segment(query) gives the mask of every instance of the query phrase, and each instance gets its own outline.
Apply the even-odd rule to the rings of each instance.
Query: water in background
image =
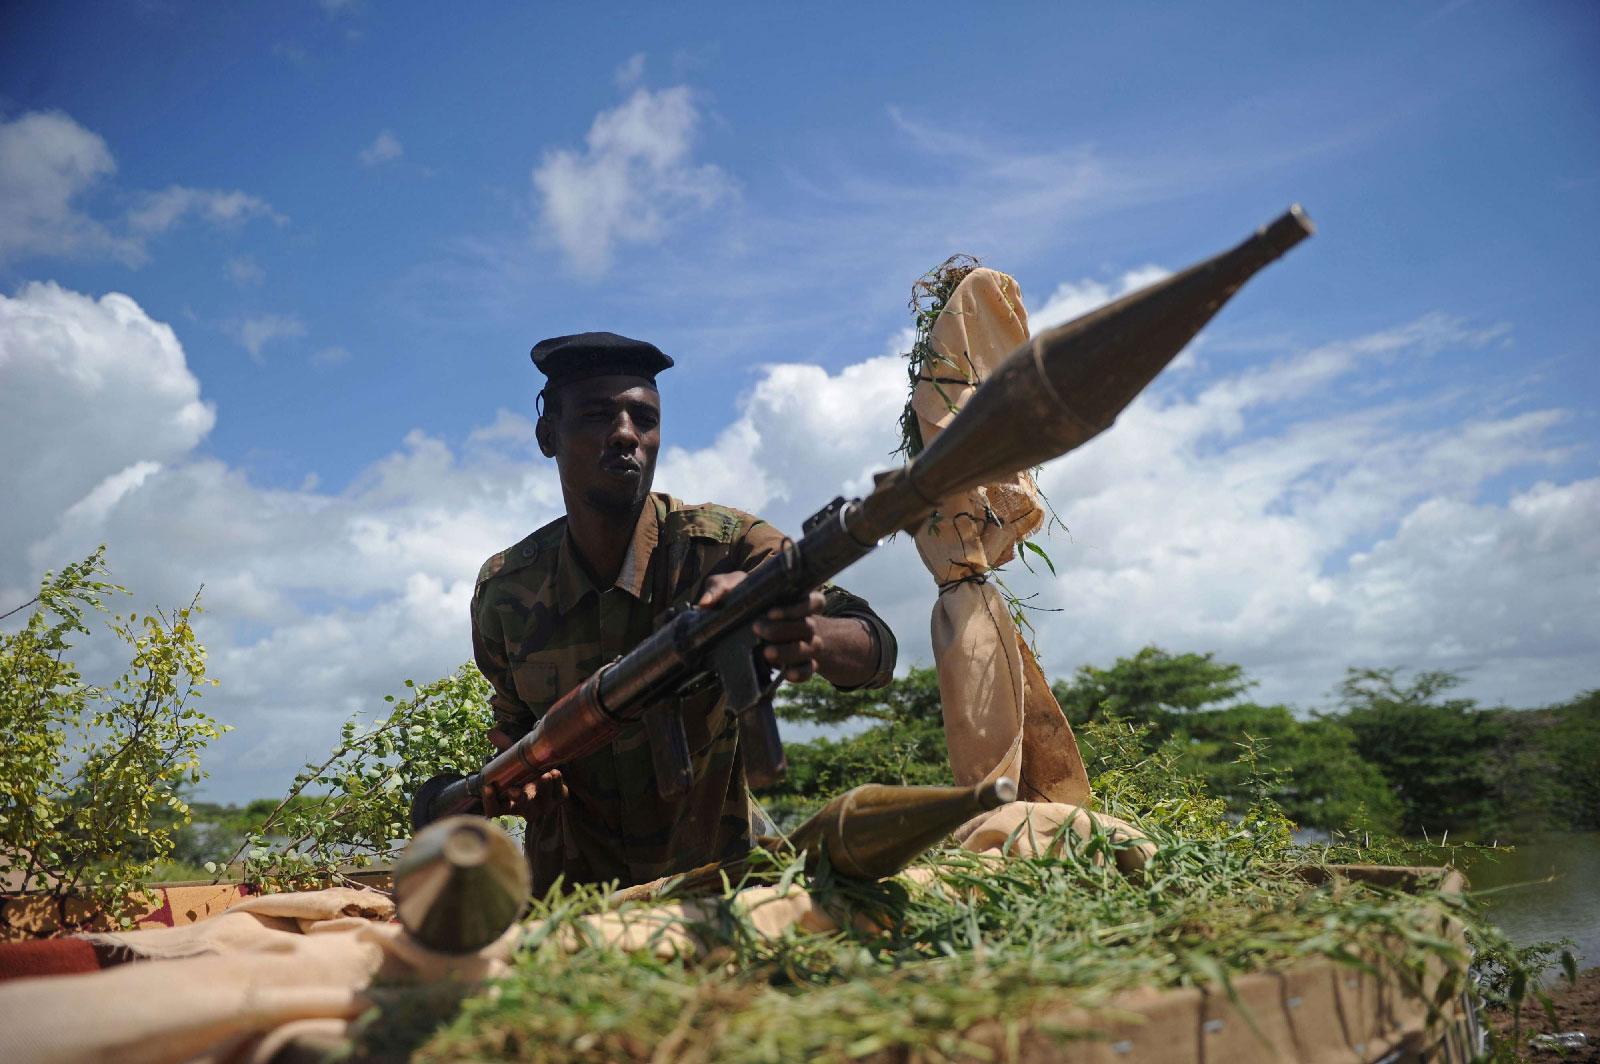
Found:
[[[1519,945],[1565,938],[1574,940],[1580,968],[1600,967],[1600,832],[1556,836],[1547,840],[1516,845],[1514,852],[1477,857],[1465,870],[1474,892],[1502,887],[1483,898],[1487,914]]]

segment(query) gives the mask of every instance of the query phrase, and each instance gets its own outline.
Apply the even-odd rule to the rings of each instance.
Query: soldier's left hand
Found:
[[[761,649],[765,660],[791,682],[803,682],[817,671],[817,656],[823,644],[818,624],[825,601],[821,591],[812,591],[802,599],[772,608],[753,624],[754,633],[767,645]],[[701,608],[713,608],[735,587],[747,577],[743,572],[712,575],[707,579],[704,592],[696,604]]]

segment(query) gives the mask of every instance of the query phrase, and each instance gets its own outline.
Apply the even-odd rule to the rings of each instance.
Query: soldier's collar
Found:
[[[633,536],[614,585],[626,591],[637,600],[643,601],[646,575],[660,537],[662,516],[665,508],[663,495],[652,493],[643,505]]]
[[[620,588],[638,600],[643,600],[648,569],[660,536],[662,516],[666,507],[665,496],[652,492],[642,509],[635,530],[613,586]],[[598,589],[576,555],[569,530],[562,538],[556,577],[557,608],[563,615],[578,604],[589,591]]]

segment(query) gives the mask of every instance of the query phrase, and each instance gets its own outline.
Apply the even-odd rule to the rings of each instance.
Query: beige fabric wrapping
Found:
[[[1157,848],[1136,827],[1121,819],[1068,804],[1018,801],[998,808],[964,826],[962,846],[975,853],[1026,857],[1067,852],[1075,845],[1069,834],[1079,843],[1086,843],[1096,834],[1103,835],[1112,847],[1117,869],[1126,874],[1141,870]],[[1093,859],[1098,863],[1101,859],[1098,853]]]
[[[318,891],[261,895],[238,903],[217,916],[186,925],[129,932],[92,933],[79,936],[95,944],[119,948],[138,959],[160,960],[269,947],[282,932],[325,933],[365,926],[370,920],[391,920],[396,906],[387,895],[374,890],[331,888]]]
[[[376,891],[336,890],[263,896],[190,926],[90,936],[95,942],[122,947],[142,960],[87,974],[20,979],[0,985],[0,1060],[66,1062],[265,1061],[292,1038],[338,1039],[369,1005],[361,992],[375,979],[429,981],[449,976],[471,982],[503,972],[520,927],[477,954],[462,957],[436,953],[414,943],[399,924],[368,919],[393,915],[393,903]]]
[[[980,577],[1015,557],[1017,543],[1039,529],[1044,515],[1032,476],[1025,472],[942,501],[937,515],[915,537],[919,554],[941,589],[932,613],[931,632],[952,767],[956,782],[967,786],[1005,774],[1016,781],[1023,799],[1080,805],[1089,800],[1089,781],[1072,731],[1026,641],[1019,635],[996,586]],[[1028,337],[1027,315],[1013,278],[983,267],[969,274],[950,297],[929,338],[942,361],[926,370],[911,399],[924,444],[931,443],[990,372]]]

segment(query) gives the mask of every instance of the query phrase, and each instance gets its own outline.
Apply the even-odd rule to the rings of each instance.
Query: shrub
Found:
[[[179,790],[202,779],[198,752],[225,729],[196,706],[207,680],[204,650],[190,625],[200,597],[178,611],[112,617],[106,627],[133,652],[127,669],[107,688],[87,682],[69,656],[75,637],[90,637],[89,618],[106,610],[105,599],[126,590],[106,580],[103,546],[80,562],[45,574],[36,597],[6,616],[33,607],[19,631],[0,634],[0,718],[6,722],[0,749],[0,873],[23,889],[45,891],[59,899],[78,894],[117,923],[129,924],[139,884],[172,853],[175,837],[191,817]],[[152,815],[164,806],[169,816]]]
[[[472,770],[494,753],[486,737],[492,722],[488,683],[470,662],[450,675],[419,687],[411,680],[404,681],[411,697],[386,696],[393,711],[365,728],[353,717],[343,725],[340,743],[322,763],[308,763],[284,798],[233,855],[245,857],[246,879],[282,890],[337,882],[346,869],[395,859],[410,835],[409,802],[418,785],[437,772]]]

